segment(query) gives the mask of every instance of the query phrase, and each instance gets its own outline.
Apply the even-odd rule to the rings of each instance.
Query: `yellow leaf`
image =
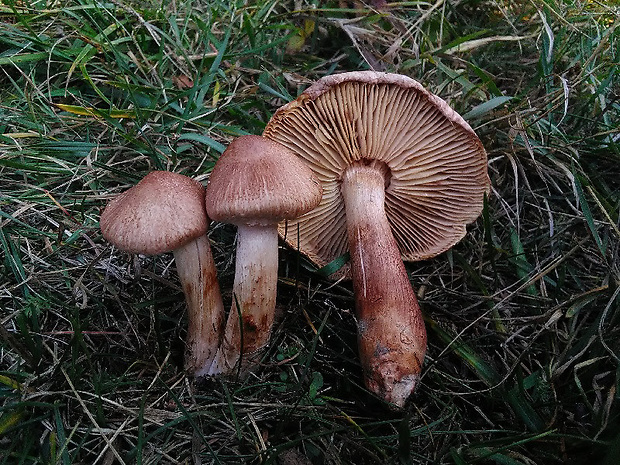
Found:
[[[305,38],[309,37],[313,32],[315,28],[315,21],[311,19],[306,19],[304,22],[303,34]]]
[[[14,411],[9,413],[5,413],[4,415],[0,416],[0,435],[4,434],[8,430],[19,422],[23,416],[23,412],[19,411]]]
[[[214,88],[212,103],[213,107],[216,107],[220,97],[220,86],[219,81],[215,81]]]
[[[295,53],[301,50],[305,44],[305,38],[298,34],[297,35],[291,36],[288,41],[287,44],[286,49],[287,53]]]
[[[20,383],[9,377],[4,375],[0,375],[0,383],[4,384],[12,389],[21,390],[22,387]]]
[[[124,118],[135,119],[135,111],[131,110],[118,110],[114,109],[108,110],[102,110],[92,107],[87,107],[63,104],[55,104],[56,107],[66,112],[82,116],[103,117],[105,116],[118,119]]]

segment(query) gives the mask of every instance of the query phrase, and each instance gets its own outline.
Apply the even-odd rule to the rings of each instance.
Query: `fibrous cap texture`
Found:
[[[260,136],[249,135],[239,137],[232,142],[219,159],[211,173],[206,192],[206,206],[209,216],[214,220],[236,224],[272,224],[284,220],[295,218],[313,208],[319,203],[322,193],[320,184],[314,173],[299,157],[284,146]]]
[[[323,198],[318,207],[293,221],[280,225],[280,233],[292,247],[298,248],[321,267],[347,252],[346,221],[340,186],[343,172],[354,163],[374,164],[387,167],[385,210],[403,259],[411,261],[430,258],[448,249],[464,236],[467,224],[473,221],[481,212],[484,196],[489,190],[486,153],[480,141],[468,123],[437,96],[430,93],[414,80],[402,75],[369,71],[337,74],[320,79],[293,101],[278,110],[266,127],[263,136],[285,146],[308,163],[323,185]]]
[[[204,187],[198,182],[186,176],[166,171],[153,171],[148,174],[136,185],[114,198],[106,207],[100,218],[100,227],[104,238],[120,249],[132,253],[157,254],[171,251],[184,245],[206,233],[209,223],[204,204]]]

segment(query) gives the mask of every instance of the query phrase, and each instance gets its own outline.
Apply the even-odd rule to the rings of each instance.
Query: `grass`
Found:
[[[148,2],[78,0],[51,2],[4,0],[0,10],[0,463],[135,463],[490,464],[617,463],[620,459],[620,134],[618,1],[473,1],[401,2],[374,9],[357,2],[274,1]],[[449,101],[475,128],[487,149],[493,189],[482,215],[461,243],[436,259],[408,265],[427,320],[429,350],[420,387],[406,411],[393,412],[363,388],[356,350],[351,283],[329,281],[294,251],[282,249],[278,301],[280,318],[259,372],[243,383],[212,381],[194,385],[182,371],[186,309],[170,255],[151,257],[125,255],[107,246],[98,229],[99,214],[108,200],[154,169],[169,169],[206,181],[215,160],[234,136],[259,133],[275,110],[325,73],[370,68],[406,73]],[[231,302],[234,228],[217,224],[210,232],[226,302]]]

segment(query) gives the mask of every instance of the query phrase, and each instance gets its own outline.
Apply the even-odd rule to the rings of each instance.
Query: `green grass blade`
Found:
[[[590,231],[600,252],[603,257],[606,256],[606,247],[603,243],[599,235],[594,219],[593,215],[583,189],[579,174],[573,169],[574,181],[582,213]]]
[[[481,117],[486,115],[497,108],[505,104],[513,99],[513,97],[503,96],[498,96],[490,99],[480,104],[473,108],[463,116],[464,119],[469,121],[469,120]]]

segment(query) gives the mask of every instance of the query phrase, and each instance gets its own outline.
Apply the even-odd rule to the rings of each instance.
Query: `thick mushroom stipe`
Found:
[[[366,384],[372,391],[401,408],[417,384],[426,349],[426,332],[417,299],[412,288],[384,209],[385,187],[385,164],[354,164],[345,171],[341,187],[345,206],[352,275],[358,322],[358,346]]]
[[[261,354],[261,349],[267,344],[274,321],[276,300],[278,260],[277,250],[278,246],[278,235],[276,225],[262,226],[253,226],[239,225],[237,233],[236,266],[235,273],[232,304],[221,347],[214,362],[212,373],[233,373],[236,367],[241,373],[257,364]],[[240,361],[244,366],[238,365]]]
[[[221,341],[224,318],[224,310],[218,283],[215,263],[212,254],[208,237],[203,235],[185,245],[174,250],[173,253],[179,278],[185,295],[188,308],[188,324],[185,359],[185,369],[196,377],[207,376],[211,374],[211,365]]]

